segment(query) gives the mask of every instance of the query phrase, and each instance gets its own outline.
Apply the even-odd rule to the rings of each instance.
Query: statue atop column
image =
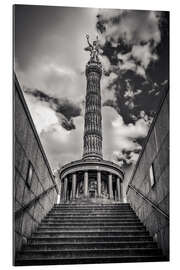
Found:
[[[99,43],[98,36],[96,36],[96,40],[91,44],[89,40],[89,36],[87,33],[86,36],[87,42],[89,46],[85,48],[86,51],[90,51],[90,62],[100,63],[99,59],[98,55],[99,57]]]

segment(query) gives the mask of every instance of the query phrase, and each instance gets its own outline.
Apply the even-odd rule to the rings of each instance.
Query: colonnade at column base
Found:
[[[122,183],[124,175],[122,171],[118,165],[108,161],[102,160],[99,161],[95,160],[77,160],[79,161],[72,162],[62,167],[60,173],[61,188],[60,197],[60,201],[64,203],[93,203],[100,203],[104,204],[109,203],[119,203],[123,202],[123,198]]]

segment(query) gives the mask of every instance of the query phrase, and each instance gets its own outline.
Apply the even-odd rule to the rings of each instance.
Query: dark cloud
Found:
[[[81,110],[80,106],[74,103],[66,98],[56,98],[48,95],[42,91],[37,89],[31,89],[27,88],[23,90],[25,93],[34,97],[39,101],[47,103],[47,104],[51,109],[55,111],[56,115],[58,118],[59,122],[62,126],[63,128],[67,130],[71,130],[76,128],[73,119],[75,117],[77,117],[81,115]]]
[[[63,128],[67,130],[71,130],[76,128],[74,123],[72,118],[71,120],[70,118],[69,122],[66,118],[62,118],[64,119],[61,119],[61,124]]]
[[[71,101],[70,101],[66,98],[62,98],[64,99],[54,99],[53,101],[55,105],[55,109],[57,113],[61,113],[62,114],[69,120],[71,120],[72,117],[76,117],[80,115],[81,115],[81,108],[76,104]]]
[[[115,108],[118,113],[122,116],[125,123],[127,124],[131,123],[135,123],[138,119],[142,118],[142,112],[145,112],[146,116],[146,120],[151,122],[158,108],[165,91],[168,86],[168,83],[159,85],[153,83],[149,81],[148,83],[143,85],[143,82],[140,84],[137,77],[133,79],[134,75],[129,72],[127,77],[123,76],[123,79],[119,78],[115,79],[109,87],[113,87],[115,91],[115,100],[106,100],[102,106],[109,106]],[[128,77],[128,83],[126,82]]]
[[[101,36],[101,48],[103,51],[103,56],[107,57],[110,63],[110,66],[105,75],[109,76],[112,72],[116,75],[110,82],[106,90],[114,93],[114,98],[106,100],[102,105],[105,106],[113,107],[123,119],[125,126],[132,124],[136,125],[142,118],[149,128],[165,92],[168,87],[169,73],[169,13],[165,12],[125,10],[100,10],[97,20],[97,29]],[[126,168],[135,163],[138,158],[140,152],[146,136],[137,136],[131,139],[135,148],[133,149],[128,149],[128,145],[123,149],[117,149],[114,153],[114,160],[122,166]]]
[[[39,100],[41,101],[50,102],[52,99],[52,97],[51,97],[40,90],[36,89],[32,89],[26,88],[24,90],[25,93],[33,96]]]
[[[165,12],[138,11],[122,10],[111,10],[113,11],[102,10],[97,17],[97,28],[102,35],[103,42],[102,42],[101,46],[103,50],[103,55],[109,59],[111,66],[108,72],[114,72],[117,76],[109,85],[107,88],[109,91],[113,90],[115,99],[106,101],[102,106],[109,106],[114,107],[119,114],[122,115],[125,124],[134,123],[141,118],[142,112],[145,112],[147,121],[152,121],[164,93],[168,86],[169,72],[168,68],[169,68],[169,13]]]
[[[134,142],[140,144],[138,145],[143,145],[144,141],[145,143],[145,138],[141,137],[139,137],[135,139]]]
[[[107,99],[109,100],[106,100],[103,104],[103,106],[107,106],[119,109],[117,107],[117,106],[116,102],[113,100]]]
[[[122,150],[114,154],[115,161],[117,161],[121,167],[127,168],[128,167],[135,163],[138,157],[140,152],[141,152],[141,147],[137,148],[133,150],[122,149]]]

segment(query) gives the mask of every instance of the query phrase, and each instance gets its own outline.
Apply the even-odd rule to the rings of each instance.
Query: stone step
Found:
[[[33,233],[32,236],[35,237],[35,236],[40,237],[45,237],[49,236],[53,237],[72,236],[76,237],[83,236],[122,236],[147,236],[150,234],[146,231],[140,231],[136,230],[132,231],[119,230],[115,231],[96,231],[88,230],[90,231],[76,230],[67,231],[65,230],[57,231],[53,231],[49,230],[49,231],[42,232],[38,231]]]
[[[94,242],[88,243],[90,242],[68,243],[61,243],[59,244],[55,243],[51,243],[45,242],[47,243],[29,244],[24,246],[23,249],[24,250],[31,250],[29,251],[36,250],[69,250],[76,249],[92,249],[96,250],[97,249],[116,248],[157,248],[157,245],[153,242],[142,242],[138,241],[140,242],[102,242],[96,243],[98,242]]]
[[[36,258],[30,259],[32,258],[22,259],[16,260],[15,265],[18,266],[24,266],[43,265],[63,265],[82,264],[86,264],[115,263],[122,263],[141,262],[151,262],[168,261],[165,257],[161,256],[115,256],[111,255],[113,256],[102,256],[78,258],[67,258],[69,259],[54,258],[48,259],[50,258]]]
[[[131,213],[129,214],[133,213],[133,214],[135,213],[131,210],[123,209],[125,210],[102,210],[104,209],[98,210],[79,210],[79,208],[76,212],[76,210],[61,210],[59,209],[57,210],[54,209],[50,211],[49,214],[65,214],[69,213],[74,214],[87,214],[85,213],[91,214],[95,214],[93,213],[100,214],[105,214],[103,213],[110,214],[124,214]]]
[[[72,210],[66,211],[56,211],[52,210],[47,214],[50,215],[68,215],[66,214],[73,215],[85,215],[83,214],[90,215],[88,214],[95,215],[99,215],[103,214],[108,215],[127,215],[131,214],[135,215],[135,212],[131,210],[127,211],[128,210],[124,211],[105,211],[101,210],[97,211],[93,210],[95,211],[70,211]]]
[[[65,222],[73,223],[73,222],[77,223],[90,222],[97,222],[101,223],[112,222],[140,222],[138,218],[136,217],[126,217],[114,218],[110,217],[106,218],[100,217],[83,218],[58,218],[46,217],[46,218],[41,221],[44,222],[52,222],[52,223],[56,222],[60,223]]]
[[[69,236],[69,235],[65,237],[61,236],[57,237],[41,237],[38,235],[39,236],[35,236],[28,239],[28,243],[32,244],[33,243],[56,243],[82,243],[93,242],[97,243],[102,242],[139,242],[137,241],[146,242],[151,242],[153,241],[152,237],[147,235],[143,236],[135,236],[137,235],[131,236],[125,236],[123,235],[119,237],[118,235],[112,236],[107,236],[109,235],[103,236],[82,236],[80,235],[76,237],[77,236]]]
[[[62,221],[63,222],[57,221],[53,221],[43,220],[45,221],[41,222],[40,227],[45,226],[53,227],[54,226],[63,226],[65,227],[69,225],[76,226],[108,226],[132,226],[141,225],[143,226],[141,222],[139,221],[127,221],[129,222],[123,221],[119,222],[119,220],[115,221],[108,221],[104,222],[100,221],[95,222],[93,221],[85,221],[73,222],[75,221],[70,222],[66,222]]]
[[[53,231],[58,232],[65,231],[63,230],[70,231],[77,231],[78,228],[78,231],[100,232],[100,231],[104,232],[109,231],[113,232],[116,231],[136,231],[136,230],[141,231],[146,231],[145,227],[141,225],[139,226],[107,226],[109,225],[101,226],[90,226],[86,225],[84,226],[82,225],[77,227],[71,226],[53,226],[55,227],[47,226],[42,226],[42,225],[36,230],[39,232]]]
[[[121,209],[132,209],[130,205],[116,205],[112,206],[112,205],[107,206],[101,205],[94,205],[88,206],[90,205],[85,205],[77,206],[74,204],[75,205],[66,206],[68,205],[54,206],[53,209],[72,209],[76,210],[80,209],[84,210],[87,209],[92,210],[90,209],[99,210],[104,209],[108,210]]]
[[[50,212],[49,211],[48,216],[51,215],[93,215],[91,216],[96,215],[109,215],[107,216],[112,215],[131,215],[131,214],[135,215],[135,214],[132,210],[126,211],[128,210],[122,211],[102,211],[104,210],[97,211],[93,210],[95,211],[83,211],[85,210],[77,211],[64,211],[54,210]]]
[[[130,205],[114,206],[94,206],[96,205],[92,206],[80,206],[78,207],[74,205],[69,206],[71,207],[64,206],[58,207],[53,207],[53,209],[60,210],[71,210],[69,209],[78,210],[92,210],[90,209],[97,210],[103,210],[101,209],[108,210],[117,210],[132,209]]]
[[[57,213],[69,213],[67,212],[74,213],[95,213],[93,212],[102,213],[119,213],[123,212],[121,213],[128,212],[133,213],[135,212],[131,209],[53,209],[49,212],[52,213],[52,212]]]
[[[102,263],[131,262],[137,262],[164,261],[165,259],[162,255],[161,250],[157,248],[157,244],[153,240],[139,219],[131,208],[129,204],[120,204],[109,204],[105,205],[85,204],[81,205],[67,204],[56,205],[42,221],[36,232],[28,239],[27,245],[23,246],[22,251],[16,254],[16,265],[42,265],[69,264]]]
[[[72,222],[70,221],[75,221],[79,222],[80,220],[83,221],[90,221],[88,220],[97,221],[109,221],[107,220],[114,222],[112,221],[118,220],[119,222],[129,220],[139,221],[138,217],[136,216],[132,216],[132,215],[130,216],[85,216],[66,216],[45,216],[47,217],[42,220],[43,221],[47,220],[56,221],[54,220],[62,222],[67,221]]]
[[[99,256],[123,256],[121,255],[128,256],[142,256],[140,255],[147,256],[158,256],[162,255],[161,250],[157,248],[115,248],[109,247],[111,248],[96,249],[96,253],[95,250],[90,248],[88,249],[57,250],[35,250],[31,251],[31,250],[22,251],[17,254],[17,259],[19,258],[23,259],[34,258],[46,258],[48,257],[49,259],[54,258],[59,258],[63,259],[68,258],[76,258],[91,257],[91,258]]]
[[[105,207],[103,208],[110,207],[112,208],[128,206],[130,207],[130,204],[128,203],[116,203],[112,204],[112,203],[107,204],[109,203],[103,204],[97,204],[99,203],[93,204],[89,203],[85,204],[79,203],[81,204],[75,203],[65,203],[67,204],[60,203],[62,204],[56,204],[55,203],[54,208],[58,207],[57,208],[65,207],[70,208],[74,207],[75,208],[79,208],[92,207],[96,208],[101,207]]]
[[[66,214],[49,214],[45,217],[50,218],[79,218],[95,218],[93,217],[98,218],[96,217],[101,218],[118,218],[135,217],[137,216],[133,213],[129,214],[130,213],[126,214],[111,215],[109,214],[110,215],[104,214],[99,214],[93,213],[95,214],[89,214],[87,213],[86,215],[78,214],[72,214],[68,213]]]

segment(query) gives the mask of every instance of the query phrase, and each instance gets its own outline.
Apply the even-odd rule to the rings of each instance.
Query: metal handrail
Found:
[[[129,184],[128,187],[134,191],[136,192],[136,194],[142,198],[149,204],[157,211],[160,213],[169,220],[169,215],[160,208],[153,202],[149,199],[142,193],[133,186],[134,185]]]
[[[45,196],[49,194],[48,193],[53,189],[56,188],[56,185],[54,185],[52,186],[46,190],[41,193],[41,194],[37,196],[32,200],[24,206],[18,210],[13,214],[15,214],[15,218],[17,218],[23,214],[26,210],[30,208],[35,204],[41,199]]]

